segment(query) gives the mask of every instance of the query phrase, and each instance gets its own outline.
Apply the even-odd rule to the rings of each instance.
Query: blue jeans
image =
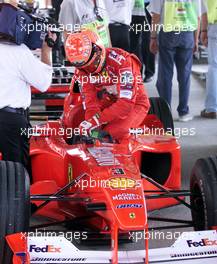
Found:
[[[207,112],[217,112],[217,25],[211,25],[209,26],[208,35],[208,59],[209,67],[207,76],[206,95],[205,107]]]
[[[157,89],[160,97],[164,98],[171,106],[172,94],[172,83],[174,71],[174,64],[177,69],[177,77],[179,85],[179,104],[177,110],[180,116],[182,116],[189,113],[189,109],[188,104],[190,88],[190,81],[191,71],[193,60],[194,34],[193,32],[181,32],[179,35],[174,32],[166,32],[160,31],[159,36],[159,64],[157,85]]]

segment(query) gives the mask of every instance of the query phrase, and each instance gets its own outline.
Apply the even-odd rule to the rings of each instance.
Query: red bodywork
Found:
[[[46,134],[38,136],[32,136],[31,144],[32,180],[31,191],[31,195],[37,194],[53,194],[73,180],[83,175],[76,185],[69,190],[70,196],[76,198],[76,201],[53,201],[36,213],[60,221],[75,219],[83,219],[82,222],[93,230],[101,231],[106,230],[111,234],[113,255],[112,263],[118,263],[118,232],[123,232],[137,230],[148,230],[147,212],[153,210],[175,205],[179,202],[172,198],[156,199],[146,200],[144,191],[156,193],[159,189],[142,177],[140,171],[148,176],[153,178],[169,190],[179,190],[181,186],[180,165],[180,147],[176,140],[173,136],[161,135],[144,135],[132,136],[126,141],[119,144],[101,143],[98,141],[91,145],[85,144],[68,144],[65,136],[57,132],[64,128],[75,128],[83,118],[84,114],[81,109],[81,102],[79,93],[74,95],[72,91],[65,99],[63,119],[46,123],[40,127],[47,130]],[[148,115],[144,121],[144,125],[151,128],[156,127],[162,128],[162,124],[155,115]],[[88,210],[88,206],[96,206],[103,203],[106,207],[103,209]],[[38,205],[42,202],[34,202]],[[146,250],[148,245],[146,242]]]

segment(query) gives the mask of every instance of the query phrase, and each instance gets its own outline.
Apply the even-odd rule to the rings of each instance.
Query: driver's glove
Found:
[[[97,114],[95,115],[91,118],[80,123],[79,127],[80,131],[86,131],[86,132],[88,136],[92,136],[92,131],[101,126],[102,125],[99,121],[99,115]]]

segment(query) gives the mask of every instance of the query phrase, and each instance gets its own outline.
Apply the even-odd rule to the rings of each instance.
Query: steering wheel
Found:
[[[109,143],[113,143],[115,142],[113,138],[107,131],[101,130],[96,129],[95,131],[94,129],[91,136],[86,135],[73,135],[72,138],[68,139],[67,142],[68,144],[72,145],[85,143],[86,144],[94,144],[96,140],[99,140],[100,142]]]
[[[114,143],[115,142],[113,138],[107,131],[100,129],[95,129],[97,130],[93,130],[91,137],[91,138],[96,139],[97,139],[102,142],[110,143]]]

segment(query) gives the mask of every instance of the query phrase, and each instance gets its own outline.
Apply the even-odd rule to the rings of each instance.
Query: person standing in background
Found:
[[[172,95],[172,84],[174,69],[174,64],[176,65],[177,73],[177,77],[179,85],[179,104],[177,109],[179,117],[178,121],[186,122],[193,119],[189,112],[189,107],[188,105],[190,89],[190,81],[193,58],[193,52],[197,50],[198,44],[198,40],[201,5],[200,0],[152,0],[150,8],[153,15],[152,18],[152,27],[150,47],[151,52],[155,54],[159,51],[159,64],[157,84],[157,88],[159,95],[167,101],[169,105],[171,105]],[[160,28],[159,37],[159,44],[158,41],[157,28]]]
[[[150,48],[151,32],[152,17],[148,9],[151,0],[145,0],[145,19],[145,29],[142,33],[142,42],[141,46],[142,48],[142,52],[143,64],[145,65],[145,69],[144,74],[145,75],[144,82],[147,83],[152,81],[155,73],[155,56],[154,54],[150,52]]]
[[[206,89],[207,89],[206,93],[205,108],[201,113],[201,117],[205,118],[216,119],[217,117],[217,0],[203,0],[202,5],[202,24],[201,37],[203,46],[208,46],[208,59],[209,67],[207,77]]]
[[[117,48],[121,48],[129,52],[130,50],[130,25],[132,17],[132,12],[134,5],[134,1],[136,0],[104,0],[107,12],[108,12],[109,18],[109,29],[111,40],[112,46]]]
[[[80,31],[83,26],[87,29],[90,29],[98,33],[106,47],[110,47],[110,41],[108,29],[107,14],[106,9],[104,4],[104,0],[63,0],[60,11],[59,18],[59,23],[64,25],[64,38],[66,38],[68,34],[76,31]]]
[[[64,0],[51,0],[52,6],[55,10],[55,14],[54,15],[55,20],[58,21],[59,19],[60,8],[63,1]]]
[[[142,64],[141,72],[143,77],[143,71],[145,76],[144,78],[144,82],[148,82],[152,81],[153,76],[155,72],[155,54],[151,53],[149,48],[150,44],[150,38],[151,16],[149,12],[146,7],[149,5],[149,1],[145,0],[135,0],[135,4],[134,6],[131,26],[130,31],[130,36],[131,52],[135,54],[140,60]]]
[[[142,48],[142,34],[144,29],[143,27],[145,23],[145,7],[144,0],[135,0],[134,7],[132,13],[132,20],[130,28],[130,51],[133,53],[140,59],[141,63],[143,63]],[[141,68],[141,73],[143,72]]]

